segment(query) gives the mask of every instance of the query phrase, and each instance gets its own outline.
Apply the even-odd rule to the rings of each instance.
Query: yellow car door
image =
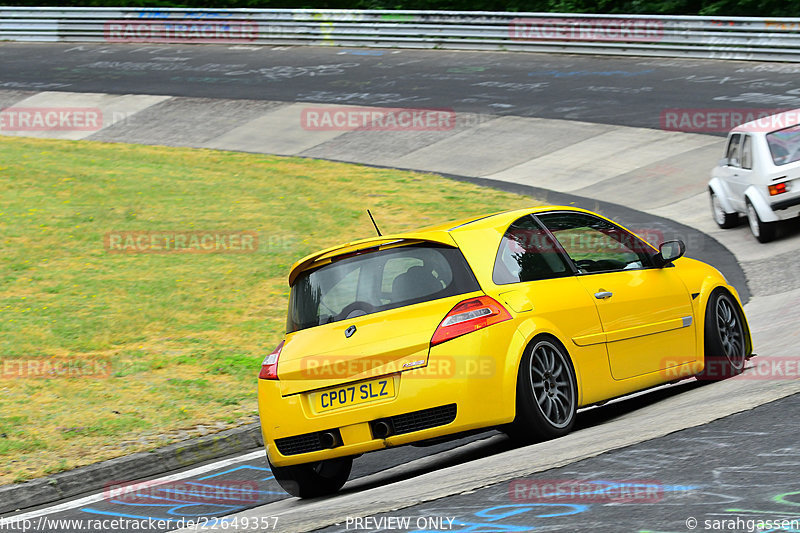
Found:
[[[497,290],[495,297],[520,315],[520,331],[527,337],[535,331],[552,333],[563,340],[571,357],[577,374],[589,378],[578,382],[581,406],[603,400],[614,394],[607,389],[610,381],[604,336],[593,298],[585,291],[568,259],[549,234],[532,216],[526,215],[512,223],[503,236],[492,270],[492,280]]]
[[[682,282],[667,268],[592,274],[578,277],[586,290],[594,296],[606,339],[611,372],[614,379],[620,380],[655,372],[695,360],[695,340],[691,301]]]
[[[674,267],[655,268],[652,261],[653,249],[629,232],[604,219],[586,213],[561,211],[536,216],[554,235],[579,270],[578,278],[585,289],[594,299],[603,329],[612,377],[619,381],[659,371],[695,360],[697,350],[691,297],[683,283],[674,272]]]

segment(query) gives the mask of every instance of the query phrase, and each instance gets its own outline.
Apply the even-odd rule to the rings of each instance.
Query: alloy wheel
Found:
[[[529,378],[536,402],[546,420],[553,426],[557,428],[565,427],[570,423],[574,413],[575,394],[569,364],[559,349],[549,341],[542,341],[537,344],[532,353],[529,372]]]
[[[727,297],[721,297],[717,299],[715,312],[716,318],[717,328],[723,352],[733,368],[738,371],[743,367],[744,361],[744,337],[742,325],[737,312],[733,305]]]

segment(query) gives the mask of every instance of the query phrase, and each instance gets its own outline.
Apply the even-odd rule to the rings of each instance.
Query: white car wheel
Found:
[[[776,232],[775,223],[765,223],[761,220],[751,202],[748,199],[747,204],[747,216],[750,229],[752,234],[759,242],[764,243],[774,240]]]
[[[747,208],[747,215],[750,229],[752,233],[756,238],[760,238],[760,230],[758,217],[753,206],[748,203]]]
[[[710,191],[711,206],[713,218],[720,228],[726,229],[734,227],[738,224],[738,213],[729,213],[725,212],[719,199],[713,191]]]

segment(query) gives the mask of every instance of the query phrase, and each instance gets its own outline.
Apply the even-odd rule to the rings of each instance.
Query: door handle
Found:
[[[607,291],[599,291],[601,292],[596,292],[594,295],[596,299],[607,299],[614,295],[612,294],[614,293]]]

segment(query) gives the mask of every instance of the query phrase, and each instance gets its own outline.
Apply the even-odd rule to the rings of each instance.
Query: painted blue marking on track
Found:
[[[575,504],[551,503],[529,503],[527,504],[517,504],[503,505],[487,508],[475,513],[476,516],[497,520],[531,511],[537,508],[551,509],[555,507],[560,507],[568,509],[564,512],[559,512],[535,515],[536,517],[547,518],[561,516],[567,516],[581,513],[589,509],[589,505]],[[507,509],[507,511],[500,514],[491,514],[492,511],[500,510],[501,509]]]
[[[146,520],[160,520],[172,522],[174,521],[178,521],[178,519],[168,518],[156,518],[147,516],[143,516],[120,513],[115,512],[111,511],[103,511],[95,509],[89,508],[81,508],[80,511],[92,514],[96,514],[126,518]]]
[[[171,494],[193,496],[203,498],[207,498],[211,497],[218,498],[221,500],[229,500],[233,502],[241,502],[242,498],[241,496],[229,496],[223,495],[221,496],[198,492],[174,490],[162,489],[162,490]],[[223,502],[214,502],[196,501],[195,503],[206,505],[219,505]]]
[[[217,512],[234,512],[244,509],[248,506],[245,505],[212,504],[173,499],[155,496],[151,495],[147,495],[146,497],[171,503],[136,503],[112,500],[110,503],[136,507],[157,507],[166,508],[167,514],[178,515],[178,511],[186,508],[199,507],[206,510],[203,512],[197,513],[183,512],[187,516],[203,516],[209,514],[208,508],[213,508]]]
[[[182,500],[171,500],[168,498],[161,498],[157,496],[144,496],[137,494],[136,496],[143,499],[146,498],[152,498],[155,500],[167,501],[172,503],[143,503],[125,502],[121,500],[108,500],[108,503],[112,503],[115,505],[126,505],[130,507],[174,507],[173,504],[180,503],[193,503]]]
[[[284,492],[262,490],[246,487],[231,487],[222,484],[220,479],[220,484],[212,482],[208,483],[202,483],[195,481],[181,481],[185,485],[193,485],[198,487],[197,492],[190,489],[180,490],[166,486],[156,489],[167,495],[159,496],[149,493],[133,493],[141,502],[133,502],[116,499],[107,500],[109,504],[140,508],[146,507],[162,509],[156,513],[163,516],[143,516],[110,511],[103,511],[88,507],[80,510],[84,512],[145,520],[164,520],[173,522],[180,519],[175,516],[189,518],[207,516],[212,512],[222,514],[233,513],[251,507],[259,502],[242,502],[240,498],[257,494],[262,495],[280,495]],[[199,480],[208,480],[241,470],[252,470],[260,473],[271,472],[269,468],[246,465],[242,465],[199,478]],[[213,503],[193,500],[193,497],[202,496],[207,497],[216,495],[227,502]],[[273,480],[273,475],[259,480],[261,481]],[[203,512],[191,512],[190,509],[197,509]],[[230,493],[236,491],[241,497]],[[167,497],[171,495],[177,496],[173,498]],[[206,487],[212,490],[203,490]]]
[[[250,465],[242,465],[225,471],[198,478],[199,482],[200,481],[224,475],[229,473],[247,469],[248,470],[254,470],[270,472],[272,471],[269,468],[252,466]],[[274,479],[274,475],[260,480],[264,481]]]
[[[474,516],[486,519],[487,523],[479,523],[459,521],[453,523],[464,528],[449,530],[453,533],[491,533],[529,531],[537,529],[535,526],[497,523],[503,519],[532,512],[535,518],[550,518],[574,515],[590,510],[591,505],[587,504],[533,502],[529,503],[501,505],[485,508],[474,513]],[[633,483],[625,483],[617,481],[599,480],[593,480],[585,482],[594,484],[598,489],[589,492],[582,490],[581,495],[594,494],[602,494],[625,487],[638,488],[654,488],[666,492],[684,492],[694,490],[701,487],[696,486],[666,485],[645,482]],[[549,496],[569,495],[567,493],[556,493]],[[419,533],[434,533],[427,531],[420,531]]]
[[[267,491],[251,489],[247,488],[225,487],[221,487],[217,485],[209,484],[205,484],[194,482],[186,482],[187,485],[192,485],[204,487],[212,487],[221,488],[227,491],[237,491],[249,493],[270,494],[285,494],[284,492],[272,491]]]
[[[196,504],[197,502],[190,501],[182,499],[174,499],[161,496],[157,496],[149,494],[135,494],[136,497],[143,499],[147,498],[181,504]],[[142,506],[169,506],[170,504],[142,503],[136,503],[119,500],[109,500],[109,503],[119,504],[119,505]]]

